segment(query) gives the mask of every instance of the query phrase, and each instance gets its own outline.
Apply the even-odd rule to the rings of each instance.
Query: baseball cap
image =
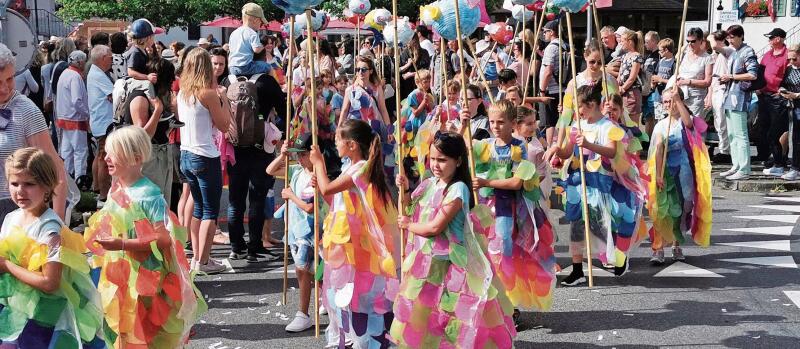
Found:
[[[268,22],[264,15],[262,7],[257,4],[253,3],[248,3],[243,6],[242,10],[242,14],[258,18],[265,24]]]
[[[79,50],[74,50],[76,51],[71,52],[68,58],[68,63],[71,64],[81,62],[86,62],[87,58],[87,56],[84,52]]]
[[[313,142],[311,133],[303,133],[296,139],[292,143],[288,151],[291,152],[305,152],[310,151]]]
[[[549,21],[544,25],[544,29],[547,30],[557,31],[558,27],[558,22],[554,20],[553,21]]]
[[[630,31],[627,27],[623,26],[621,26],[615,31],[615,35],[618,36],[620,36],[626,32]]]
[[[780,28],[774,28],[773,30],[766,34],[765,35],[766,37],[771,38],[776,37],[780,37],[785,39],[787,35],[786,31]]]
[[[130,27],[130,31],[133,39],[140,39],[145,38],[149,36],[154,35],[154,26],[149,20],[142,18],[143,19],[138,19],[131,23]]]

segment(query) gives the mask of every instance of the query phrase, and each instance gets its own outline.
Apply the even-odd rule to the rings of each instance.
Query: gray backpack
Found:
[[[233,120],[233,124],[231,128],[227,133],[227,137],[231,144],[237,147],[255,147],[259,148],[263,147],[264,135],[264,121],[259,111],[256,82],[263,74],[257,74],[248,79],[241,77],[235,77],[231,76],[231,83],[227,90],[227,96],[230,101]]]

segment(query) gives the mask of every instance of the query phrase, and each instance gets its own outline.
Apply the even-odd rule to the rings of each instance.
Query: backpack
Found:
[[[649,96],[653,91],[651,83],[652,83],[652,79],[653,73],[649,71],[642,65],[638,79],[642,87],[642,96]]]
[[[756,80],[742,82],[740,85],[741,90],[747,92],[751,92],[760,90],[764,88],[767,84],[765,77],[765,66],[762,64],[758,64],[757,69]]]
[[[572,78],[571,57],[569,47],[563,43],[560,43],[562,48],[561,53],[560,63],[561,67],[560,69],[557,68],[553,70],[553,77],[556,82],[561,81],[561,82],[565,89],[567,85]],[[558,45],[558,43],[552,41],[547,45]]]
[[[227,90],[227,96],[230,101],[233,120],[231,127],[226,134],[230,143],[237,147],[252,147],[263,148],[264,134],[264,122],[263,118],[259,113],[259,106],[257,92],[256,81],[264,74],[256,74],[249,79],[242,77],[235,77],[231,76],[231,83]]]
[[[125,126],[124,113],[125,115],[126,103],[130,91],[126,82],[127,79],[118,79],[114,84],[112,92],[113,120],[112,124],[114,129]]]

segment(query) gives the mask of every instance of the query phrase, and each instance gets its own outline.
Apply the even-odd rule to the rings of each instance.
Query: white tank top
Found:
[[[216,131],[213,125],[209,110],[204,106],[193,96],[189,98],[188,102],[183,99],[183,92],[179,92],[178,97],[178,114],[181,121],[186,125],[180,128],[181,149],[203,157],[215,158],[220,156],[220,152],[212,136]]]

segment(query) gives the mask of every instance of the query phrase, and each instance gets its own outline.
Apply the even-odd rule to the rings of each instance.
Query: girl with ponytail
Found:
[[[592,250],[604,265],[613,265],[615,276],[621,276],[628,271],[627,252],[631,246],[644,232],[639,231],[641,211],[645,195],[637,167],[625,162],[627,145],[630,138],[623,129],[602,113],[602,86],[581,86],[577,92],[580,120],[575,121],[568,130],[565,148],[555,148],[555,155],[564,160],[566,189],[565,218],[571,222],[570,233],[570,252],[572,256],[572,272],[560,283],[565,286],[575,286],[586,282],[582,266],[585,240],[582,200],[587,199],[592,246]],[[583,197],[579,151],[583,153],[583,163],[586,187]]]
[[[343,348],[345,338],[353,341],[353,347],[364,348],[388,348],[390,343],[386,336],[393,317],[392,306],[398,287],[397,268],[399,264],[399,235],[397,231],[397,210],[393,204],[383,169],[380,137],[374,133],[370,125],[360,120],[350,119],[342,122],[337,131],[336,146],[339,156],[346,161],[342,168],[342,174],[333,181],[328,179],[324,159],[317,146],[312,147],[310,159],[316,170],[316,186],[323,196],[333,196],[333,201],[323,225],[322,248],[322,257],[325,261],[322,300],[329,313],[331,324],[328,328],[328,338],[338,337]],[[374,326],[377,322],[383,326]]]

